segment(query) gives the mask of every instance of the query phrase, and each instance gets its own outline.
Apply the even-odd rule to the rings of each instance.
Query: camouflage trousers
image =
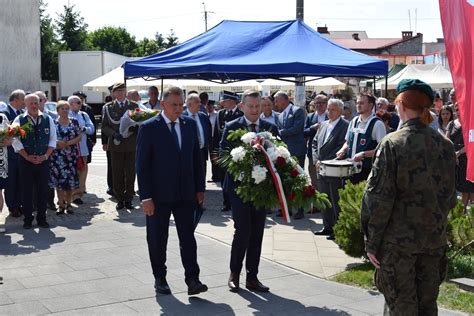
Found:
[[[440,285],[446,276],[447,266],[446,247],[434,250],[427,253],[406,253],[395,247],[391,247],[380,252],[378,258],[381,265],[380,269],[376,270],[374,277],[375,284],[379,290],[385,296],[386,306],[383,315],[438,315],[437,300]]]

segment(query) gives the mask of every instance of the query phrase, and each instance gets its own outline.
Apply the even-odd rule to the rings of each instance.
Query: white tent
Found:
[[[423,81],[430,85],[434,89],[448,88],[452,88],[453,84],[452,77],[450,71],[441,65],[433,64],[410,64],[402,70],[394,75],[388,79],[388,83],[387,85],[388,89],[395,89],[400,81],[404,79],[418,79]],[[381,80],[376,83],[376,89],[385,89],[385,80]]]
[[[294,88],[294,83],[281,80],[270,79],[262,80],[248,80],[225,84],[214,83],[206,80],[184,79],[165,79],[163,82],[164,89],[170,86],[180,86],[188,91],[193,90],[200,92],[206,92],[218,95],[220,91],[227,90],[235,92],[242,92],[248,89],[252,89],[268,91],[273,90],[283,90],[287,91]],[[108,92],[108,87],[115,83],[124,81],[124,73],[123,68],[119,67],[110,72],[83,85],[83,90],[86,91]],[[345,89],[345,84],[333,78],[327,78],[307,77],[307,80],[314,80],[306,83],[306,89],[312,91],[341,89]],[[135,78],[133,79],[128,79],[126,83],[128,88],[140,90],[144,90],[153,85],[161,88],[161,80],[156,80],[148,81],[142,78]],[[287,78],[292,80],[295,78]]]

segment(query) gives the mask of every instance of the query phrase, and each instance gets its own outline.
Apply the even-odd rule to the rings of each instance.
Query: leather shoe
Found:
[[[300,219],[304,218],[304,216],[303,209],[302,211],[301,209],[297,211],[294,216],[293,219],[297,220]]]
[[[71,202],[77,205],[81,205],[84,204],[84,203],[81,198],[77,198]]]
[[[335,240],[335,236],[334,233],[331,233],[330,235],[325,238],[328,240]]]
[[[319,231],[314,231],[314,235],[321,236],[328,236],[332,234],[332,230],[325,228]]]
[[[114,196],[114,193],[112,189],[110,187],[106,192],[108,195],[113,196]]]
[[[125,204],[124,204],[127,209],[132,210],[134,209],[134,207],[132,203],[133,202],[125,202]]]
[[[40,221],[39,223],[38,221],[38,226],[42,228],[50,228],[50,225],[46,222],[48,221]]]
[[[119,201],[116,206],[116,210],[120,210],[124,208],[125,207],[124,202],[120,201]]]
[[[228,281],[228,285],[230,289],[230,291],[235,293],[239,292],[240,288],[239,287],[239,279],[240,275],[236,273],[231,273]]]
[[[208,289],[208,287],[200,282],[199,280],[191,280],[188,286],[188,295],[196,295],[207,291]]]
[[[246,283],[246,288],[251,291],[258,292],[269,292],[269,287],[268,287],[264,285],[257,279],[252,279],[254,280],[247,280]]]
[[[155,286],[154,284],[155,290],[155,292],[158,294],[163,294],[168,295],[166,294],[171,294],[171,291],[165,278],[161,278],[163,279],[159,279],[155,280]]]

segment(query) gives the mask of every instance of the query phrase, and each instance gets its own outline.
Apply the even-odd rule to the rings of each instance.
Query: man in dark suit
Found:
[[[312,145],[312,160],[315,165],[315,169],[319,171],[320,161],[335,159],[337,151],[345,144],[345,137],[349,123],[341,117],[344,107],[343,101],[336,99],[330,99],[327,107],[329,120],[322,122],[314,139]],[[322,210],[323,224],[324,228],[320,231],[313,232],[316,235],[326,235],[328,239],[334,240],[333,227],[337,220],[340,209],[338,203],[339,198],[338,189],[343,187],[344,183],[344,178],[328,177],[318,175],[318,187],[319,191],[328,194],[332,207],[329,209]]]
[[[102,135],[108,138],[107,150],[111,152],[111,157],[113,176],[113,186],[114,194],[117,199],[116,211],[125,208],[130,209],[134,209],[132,202],[135,192],[134,188],[135,176],[135,163],[136,135],[137,127],[131,127],[132,134],[128,138],[123,138],[119,132],[120,120],[126,111],[135,109],[139,106],[126,98],[126,88],[124,83],[116,83],[112,90],[115,100],[103,106],[102,125]]]
[[[300,166],[304,169],[304,164],[306,152],[306,144],[304,136],[305,112],[301,107],[290,104],[288,95],[282,91],[278,91],[274,96],[276,108],[281,112],[278,117],[277,126],[282,139],[287,145],[291,155],[296,157]],[[294,219],[300,219],[304,217],[304,211],[301,207],[294,216]],[[281,211],[277,216],[281,217]]]
[[[202,168],[200,148],[197,130],[196,121],[188,117],[180,117],[183,110],[183,91],[177,87],[171,87],[164,92],[164,98],[162,104],[163,112],[154,119],[143,124],[139,130],[137,141],[137,155],[136,164],[140,196],[143,208],[146,215],[148,249],[155,281],[155,288],[157,293],[170,294],[171,292],[166,280],[166,253],[170,215],[173,214],[179,238],[181,258],[185,271],[185,281],[188,286],[188,294],[193,295],[207,291],[207,286],[199,281],[199,267],[197,262],[196,243],[194,235],[194,211],[197,203],[202,203],[204,199],[205,180]]]
[[[217,114],[217,122],[216,124],[218,129],[219,135],[216,140],[221,141],[222,136],[226,123],[230,122],[238,118],[243,116],[243,112],[237,107],[238,95],[235,93],[228,91],[223,91],[222,99],[221,103],[223,107]],[[223,208],[220,210],[223,212],[230,211],[231,207],[229,199],[225,191],[223,189]],[[222,184],[224,172],[221,168],[221,175],[219,176]]]
[[[13,217],[20,217],[23,213],[21,202],[21,192],[19,161],[19,155],[14,151],[13,146],[8,146],[8,172],[7,185],[5,189],[5,201],[9,210],[10,215]],[[23,113],[25,93],[23,90],[15,90],[10,95],[8,108],[3,112],[6,116],[11,124],[16,117]]]
[[[247,273],[246,282],[247,289],[259,292],[268,292],[269,288],[263,285],[257,278],[264,228],[266,217],[266,210],[257,209],[250,203],[244,203],[236,192],[237,185],[230,175],[226,173],[223,186],[223,190],[229,195],[234,223],[235,231],[232,244],[230,266],[231,273],[229,278],[228,285],[231,291],[235,292],[239,292],[239,280],[244,258],[246,256],[246,269]],[[226,138],[230,131],[241,129],[247,129],[254,132],[268,131],[278,137],[278,131],[276,126],[259,118],[260,114],[260,97],[259,92],[252,90],[248,90],[244,92],[242,99],[242,108],[244,116],[228,123],[227,123],[221,140],[220,151],[229,150],[235,146]]]
[[[198,137],[200,148],[201,154],[201,158],[204,173],[204,177],[206,177],[208,153],[210,141],[211,141],[211,126],[208,115],[205,114],[200,111],[200,107],[201,103],[199,95],[195,94],[188,94],[186,101],[187,109],[183,113],[184,116],[188,116],[194,119],[197,123]]]
[[[312,157],[312,143],[320,124],[328,119],[326,109],[327,111],[327,96],[322,94],[318,94],[313,101],[309,104],[315,107],[315,111],[309,114],[306,119],[304,131],[304,136],[307,141],[307,154],[309,161],[308,168],[308,172],[310,176],[311,182],[314,187],[317,187],[317,172],[316,172]]]

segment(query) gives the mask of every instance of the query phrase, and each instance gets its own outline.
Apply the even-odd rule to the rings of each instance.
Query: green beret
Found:
[[[125,83],[115,83],[112,87],[112,91],[114,91],[120,89],[126,89],[126,87]]]
[[[429,97],[430,101],[433,102],[434,100],[434,94],[432,89],[431,86],[424,82],[418,79],[404,79],[399,82],[399,83],[396,89],[398,94],[405,91],[412,90],[417,90],[425,94]]]

